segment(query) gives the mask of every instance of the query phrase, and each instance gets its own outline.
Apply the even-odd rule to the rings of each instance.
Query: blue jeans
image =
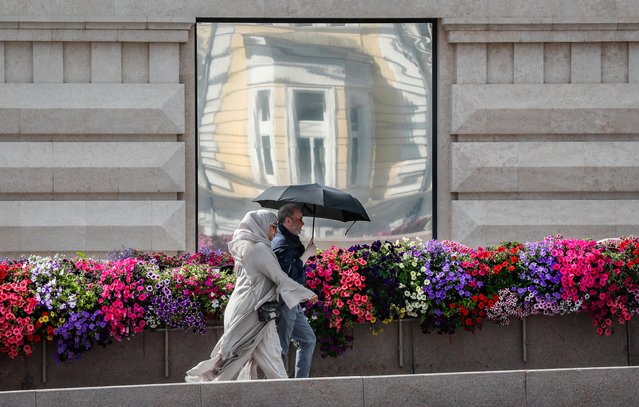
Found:
[[[286,305],[283,305],[277,322],[277,329],[282,349],[282,359],[285,360],[290,344],[292,338],[299,344],[296,353],[295,374],[295,378],[305,378],[309,377],[313,354],[316,342],[316,337],[300,305],[296,305],[293,309],[289,309]]]

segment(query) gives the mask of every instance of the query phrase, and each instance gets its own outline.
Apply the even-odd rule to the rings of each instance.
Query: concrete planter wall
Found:
[[[533,317],[526,320],[526,353],[524,356],[523,325],[519,320],[507,328],[488,323],[477,333],[459,332],[452,335],[423,334],[417,321],[408,320],[388,325],[382,333],[373,336],[367,326],[357,326],[354,331],[355,341],[352,350],[337,358],[322,358],[316,350],[312,372],[313,377],[385,375],[480,371],[610,366],[626,366],[639,360],[639,333],[623,328],[610,337],[598,337],[586,315],[571,315],[560,317]],[[222,328],[212,328],[205,336],[177,331],[148,331],[130,340],[112,344],[106,348],[96,348],[87,352],[82,359],[68,364],[57,365],[53,361],[51,347],[44,358],[40,346],[31,357],[24,360],[11,360],[4,356],[0,360],[0,391],[12,390],[164,383],[181,383],[185,371],[207,357],[222,332]]]

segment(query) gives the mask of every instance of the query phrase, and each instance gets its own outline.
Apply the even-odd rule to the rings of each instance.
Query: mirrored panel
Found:
[[[433,84],[432,23],[345,23],[340,24],[264,23],[197,23],[198,197],[198,244],[223,248],[246,211],[261,208],[253,200],[269,186],[314,183],[330,186],[350,193],[361,201],[372,221],[354,224],[322,219],[315,219],[314,238],[320,248],[333,244],[343,247],[379,239],[395,240],[404,236],[432,238],[433,188]],[[302,238],[310,238],[312,218],[307,216]]]

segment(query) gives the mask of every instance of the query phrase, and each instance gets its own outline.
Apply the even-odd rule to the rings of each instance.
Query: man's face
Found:
[[[294,215],[285,219],[284,225],[288,231],[295,235],[300,235],[304,223],[302,219],[303,215],[301,210],[297,207],[292,214]]]

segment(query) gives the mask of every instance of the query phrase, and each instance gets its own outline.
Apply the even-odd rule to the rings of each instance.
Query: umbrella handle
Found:
[[[313,217],[312,232],[311,241],[313,241],[314,237],[314,233],[315,217],[316,205],[313,205]]]
[[[348,232],[352,227],[353,227],[356,221],[352,221],[354,222],[350,225],[352,226],[349,226],[345,233],[346,236]]]

